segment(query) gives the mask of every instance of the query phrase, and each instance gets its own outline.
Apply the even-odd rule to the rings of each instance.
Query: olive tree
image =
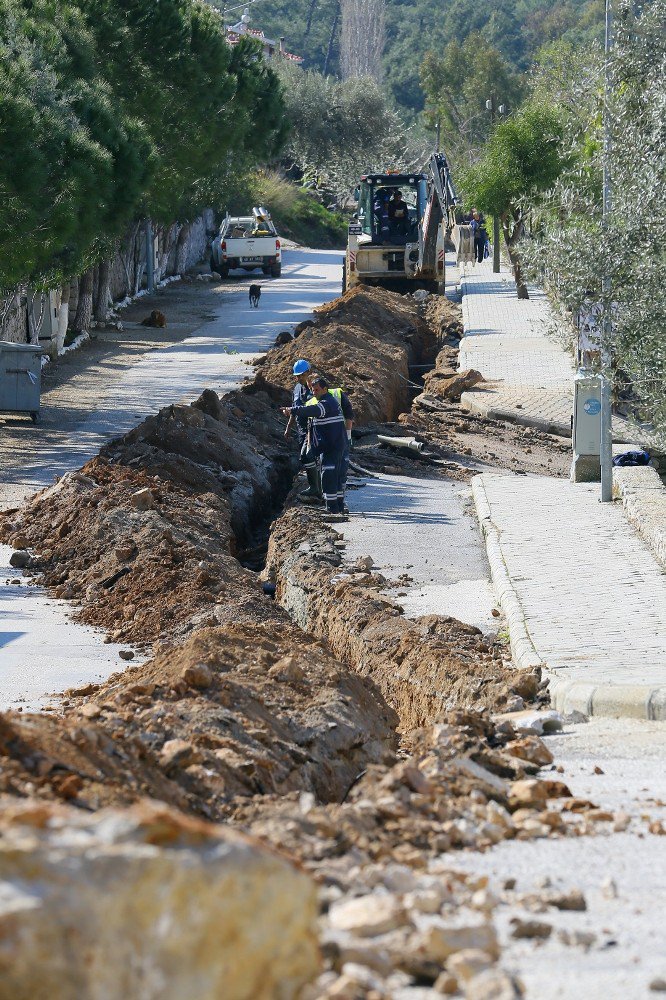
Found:
[[[461,187],[467,201],[476,205],[482,212],[499,216],[505,243],[513,268],[518,298],[529,298],[522,270],[519,244],[524,235],[530,207],[538,197],[555,183],[563,167],[561,147],[562,129],[559,117],[553,109],[541,103],[528,103],[496,127],[484,148],[478,162],[461,176]]]
[[[285,64],[279,71],[285,90],[286,113],[290,126],[285,155],[286,165],[310,186],[340,202],[344,201],[358,182],[360,175],[368,170],[397,169],[417,169],[425,157],[423,145],[404,124],[398,112],[391,107],[385,93],[372,78],[353,79],[342,82]]]
[[[594,53],[585,59],[592,82],[587,100],[581,100],[579,76],[559,98],[559,107],[570,106],[575,127],[571,131],[569,164],[543,205],[538,228],[525,252],[531,266],[574,314],[589,302],[605,304],[611,320],[611,340],[603,345],[605,364],[612,367],[616,379],[628,383],[635,415],[666,431],[666,287],[663,279],[666,267],[666,201],[663,194],[666,182],[666,89],[666,0],[657,0],[637,6],[623,0],[615,5],[615,41],[609,64],[609,88],[607,108],[610,137],[609,167],[612,188],[611,211],[603,220],[601,189],[603,145],[602,139],[603,67]]]

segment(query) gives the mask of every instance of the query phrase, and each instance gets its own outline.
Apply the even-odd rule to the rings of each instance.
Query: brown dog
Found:
[[[167,326],[167,320],[165,315],[159,310],[152,310],[151,315],[141,321],[141,325],[149,327],[163,328]]]

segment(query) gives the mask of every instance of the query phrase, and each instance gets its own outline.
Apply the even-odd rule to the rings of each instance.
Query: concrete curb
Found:
[[[666,573],[666,490],[657,471],[649,466],[617,468],[613,468],[613,496],[622,500],[623,508],[629,523],[633,525],[646,542],[660,566]]]
[[[511,652],[516,666],[521,669],[531,669],[539,665],[548,683],[553,707],[562,712],[577,710],[587,715],[616,717],[620,716],[655,721],[666,721],[666,686],[619,684],[596,684],[584,681],[571,681],[550,670],[533,643],[527,626],[523,609],[507,568],[502,551],[501,533],[493,521],[482,475],[472,478],[472,493],[481,530],[485,540],[493,587],[499,604],[507,620]]]
[[[483,399],[483,393],[469,390],[462,393],[461,398],[462,405],[470,409],[473,413],[490,419],[507,421],[523,426],[536,428],[546,433],[561,436],[567,438],[571,438],[571,429],[570,422],[565,423],[518,412],[514,410],[494,406]]]
[[[461,393],[461,404],[477,415],[490,419],[507,421],[522,426],[531,427],[546,433],[556,435],[570,439],[572,433],[570,420],[566,422],[540,417],[529,413],[494,405],[486,399],[483,389],[478,390],[472,389]],[[625,450],[630,447],[639,448],[643,446],[636,442],[636,437],[614,429],[613,434],[613,444],[624,446],[618,450]]]

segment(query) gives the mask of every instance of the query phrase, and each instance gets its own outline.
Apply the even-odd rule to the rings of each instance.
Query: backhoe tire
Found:
[[[273,278],[277,278],[281,276],[281,263],[277,263],[270,268],[270,273]]]

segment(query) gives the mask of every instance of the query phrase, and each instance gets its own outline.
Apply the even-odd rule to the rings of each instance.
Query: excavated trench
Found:
[[[99,457],[32,500],[23,510],[0,517],[0,539],[29,552],[31,571],[58,597],[72,601],[81,620],[106,630],[113,640],[153,651],[148,662],[66,696],[57,715],[0,716],[0,793],[75,799],[90,809],[147,795],[216,819],[225,818],[237,797],[311,791],[319,801],[341,801],[365,768],[394,761],[397,735],[438,717],[444,708],[472,703],[501,704],[508,693],[494,648],[482,647],[476,629],[433,616],[409,623],[380,592],[382,579],[370,573],[336,583],[341,561],[335,533],[310,510],[289,509],[273,523],[267,571],[277,585],[277,602],[266,598],[256,568],[261,562],[258,537],[292,485],[297,459],[292,443],[285,441],[280,405],[288,396],[293,354],[303,354],[327,374],[348,365],[340,380],[352,393],[360,422],[395,417],[409,402],[400,374],[434,354],[438,338],[412,304],[375,289],[328,306],[320,326],[308,326],[297,342],[269,352],[255,381],[221,399],[208,390],[192,406],[169,406],[102,450]],[[350,299],[357,298],[356,323],[349,321]]]
[[[441,875],[441,853],[463,847],[484,848],[508,838],[579,830],[545,802],[571,793],[560,780],[511,782],[534,774],[553,757],[537,737],[520,738],[509,722],[492,722],[487,713],[464,711],[464,705],[501,707],[511,690],[528,700],[538,695],[538,673],[503,675],[498,650],[467,625],[435,615],[409,622],[381,591],[385,583],[379,574],[345,570],[336,532],[310,510],[289,506],[271,526],[265,573],[275,581],[277,601],[266,600],[256,571],[264,532],[292,487],[297,464],[292,444],[285,442],[279,404],[287,397],[293,356],[304,355],[351,390],[360,423],[393,419],[410,407],[404,379],[433,354],[438,338],[410,304],[369,289],[360,303],[369,316],[367,337],[354,328],[337,354],[331,316],[305,341],[268,354],[259,379],[221,399],[207,391],[194,405],[167,407],[19,511],[0,516],[0,539],[30,554],[30,568],[56,595],[74,602],[80,617],[128,644],[153,648],[150,660],[67,695],[57,712],[36,715],[0,714],[0,805],[19,798],[66,801],[86,812],[147,797],[214,820],[229,821],[302,862],[321,884],[322,926],[330,907],[357,906],[383,882],[398,932],[362,940],[352,960],[370,967],[374,978],[392,968],[404,984],[430,987],[439,979],[449,952],[425,951],[421,918],[440,911],[457,923],[453,933],[473,935],[493,961],[500,955],[497,936],[487,914],[479,922],[477,880]],[[321,942],[329,980],[346,966],[339,933]],[[163,813],[152,822],[150,845],[171,843]],[[48,813],[40,802],[27,806],[37,827]],[[468,926],[459,927],[461,912],[475,906]],[[398,754],[398,731],[411,734]],[[349,310],[348,295],[337,311]]]

